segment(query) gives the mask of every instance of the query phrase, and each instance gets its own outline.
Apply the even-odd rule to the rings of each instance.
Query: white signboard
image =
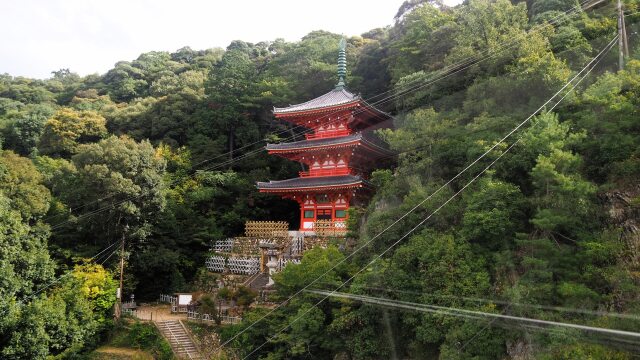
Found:
[[[179,294],[178,297],[178,305],[187,305],[191,303],[192,299],[192,295],[190,294]]]

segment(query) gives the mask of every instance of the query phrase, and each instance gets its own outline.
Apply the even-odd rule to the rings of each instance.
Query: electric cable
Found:
[[[572,78],[534,112],[474,161],[424,200],[420,204],[425,202],[439,192],[446,186],[456,179],[472,166],[479,161],[518,130],[543,109],[555,98],[560,94],[593,63],[614,44],[618,36],[616,36]],[[489,169],[519,142],[520,138],[515,141],[495,159],[468,182],[459,190],[451,196],[442,204],[390,246],[381,253],[376,256],[368,263],[357,272],[335,289],[334,292],[339,290],[356,276],[378,260],[427,221],[440,210],[465,190],[469,186]],[[343,263],[369,244],[381,234],[385,232],[389,227],[366,242],[337,263],[324,273],[301,289],[290,298],[307,289],[316,282],[338,266]],[[328,297],[325,297],[304,312],[277,332],[272,338],[278,335],[303,317],[310,311],[324,301]],[[271,339],[267,339],[263,344],[256,348],[242,359],[247,358],[268,343]],[[546,112],[547,113],[553,110],[568,93],[567,93]],[[225,343],[234,339],[249,328],[248,326]],[[274,309],[263,317],[255,322],[256,323],[275,310]],[[406,217],[407,213],[400,218]],[[417,209],[416,205],[412,210]]]
[[[483,52],[495,53],[492,55],[476,60],[471,57],[467,58],[460,62],[446,67],[439,72],[443,72],[450,68],[455,69],[455,71],[442,75],[426,83],[422,84],[415,88],[404,90],[400,93],[373,103],[372,106],[384,103],[417,90],[460,72],[474,65],[491,58],[497,55],[501,52],[513,46],[525,38],[513,40],[512,44],[507,46],[503,43],[495,49],[488,49]],[[194,174],[198,171],[209,171],[229,165],[254,155],[263,151],[265,147],[259,148],[237,157],[211,167],[198,170],[193,169],[193,168],[202,164],[221,157],[250,146],[263,142],[265,140],[260,140],[253,143],[206,160],[204,160],[192,166],[191,170]],[[78,220],[95,215],[99,213],[145,195],[135,195],[116,203],[102,207],[52,226],[52,231],[60,228],[65,224],[69,222]],[[590,0],[586,0],[581,3],[558,15],[553,18],[548,22],[538,25],[526,33],[528,35],[540,31],[551,24],[557,19],[564,15],[568,15],[581,9],[581,6]],[[74,208],[76,210],[100,201],[116,196],[117,194],[111,195]],[[338,112],[337,111],[327,114],[317,119],[322,119]],[[392,89],[377,95],[377,96],[398,90]],[[280,134],[287,132],[289,130],[283,130]],[[52,216],[55,217],[62,216],[63,214]],[[361,109],[360,112],[366,111],[366,109]],[[284,141],[289,140],[289,138],[285,138]],[[307,129],[307,131],[312,131],[312,129]],[[368,104],[364,99],[363,101]]]
[[[611,337],[612,340],[619,340],[627,341],[631,340],[631,343],[636,345],[640,344],[640,333],[636,332],[570,323],[531,318],[527,317],[508,315],[450,307],[410,302],[352,294],[341,292],[337,293],[320,290],[310,290],[306,292],[318,295],[335,297],[396,308],[431,313],[448,316],[457,316],[474,318],[491,318],[504,321],[529,324],[534,326],[551,327],[561,327],[576,330],[583,332],[604,334]]]

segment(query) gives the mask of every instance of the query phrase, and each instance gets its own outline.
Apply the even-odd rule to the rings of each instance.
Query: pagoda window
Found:
[[[307,219],[313,219],[315,217],[315,213],[314,210],[305,210],[304,213],[304,218]]]
[[[317,220],[331,220],[332,218],[332,213],[331,209],[318,209],[317,212]]]
[[[335,166],[335,162],[333,160],[329,159],[324,162],[322,166],[324,168],[334,168]]]
[[[347,211],[343,209],[339,210],[335,210],[335,218],[340,218],[340,219],[348,217],[347,216]]]

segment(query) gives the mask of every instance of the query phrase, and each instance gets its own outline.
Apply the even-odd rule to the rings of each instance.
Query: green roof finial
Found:
[[[344,88],[345,84],[346,72],[346,42],[345,38],[342,38],[339,43],[339,47],[338,62],[337,72],[339,80],[337,86],[336,84],[336,89],[340,89]]]

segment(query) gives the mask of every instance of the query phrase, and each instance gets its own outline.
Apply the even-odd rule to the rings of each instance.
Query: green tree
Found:
[[[71,224],[54,239],[62,246],[79,249],[75,239],[84,238],[84,246],[101,248],[126,236],[128,242],[136,243],[148,237],[152,223],[164,206],[163,187],[162,177],[165,169],[165,160],[157,155],[155,150],[148,141],[138,143],[129,138],[112,136],[97,143],[81,145],[72,160],[76,170],[66,178],[69,182],[60,187],[59,197],[71,208],[80,210],[71,214]],[[69,232],[74,233],[73,239],[67,238]],[[93,216],[96,211],[102,215]]]
[[[50,192],[43,184],[43,176],[28,158],[21,157],[10,151],[0,151],[0,190],[10,199],[10,203],[12,208],[19,211],[23,220],[28,221],[32,221],[41,218],[48,211],[51,198]]]
[[[28,224],[21,214],[20,210],[14,208],[10,199],[0,189],[0,226],[2,230],[0,234],[0,249],[1,253],[0,260],[0,267],[4,281],[1,288],[2,294],[0,298],[3,303],[3,308],[7,307],[11,309],[16,304],[11,304],[13,299],[21,300],[52,280],[54,267],[53,263],[48,254],[46,241],[48,234],[45,228],[39,224],[32,226]]]
[[[640,131],[635,110],[639,104],[637,95],[640,91],[640,61],[633,59],[626,64],[625,69],[615,74],[606,73],[599,77],[582,95],[582,106],[575,118],[576,124],[587,131],[587,136],[579,150],[584,156],[586,173],[589,178],[599,182],[621,183],[630,184],[635,183],[640,171],[638,159],[640,155],[637,150],[637,145],[640,141]]]
[[[333,269],[336,264],[344,259],[344,255],[333,245],[325,249],[317,247],[305,253],[305,254],[300,264],[290,264],[277,274],[274,279],[278,286],[278,293],[282,296],[288,296],[296,292],[325,273],[328,273],[323,276],[319,285],[330,286],[340,284],[340,280],[346,273],[349,265],[345,262]]]
[[[480,248],[493,251],[511,248],[516,233],[525,229],[525,200],[518,188],[511,184],[489,178],[484,178],[479,182],[478,189],[470,195],[463,216],[462,225],[460,231],[463,236],[471,242],[481,244]]]
[[[34,105],[26,105],[19,111],[12,113],[10,117],[12,122],[8,129],[8,133],[5,137],[5,142],[6,148],[11,149],[22,155],[30,155],[34,152],[47,120],[54,112],[53,108],[47,105],[36,104]]]
[[[99,322],[103,324],[111,319],[111,313],[116,300],[116,293],[117,283],[112,273],[107,270],[101,265],[93,263],[87,261],[74,267],[72,275],[78,282],[76,285],[83,296],[90,302],[94,318]]]
[[[427,2],[419,5],[403,16],[393,29],[392,35],[397,39],[391,45],[389,60],[392,60],[390,68],[394,82],[405,76],[418,71],[433,71],[441,68],[444,64],[445,59],[454,44],[452,37],[456,29],[453,13],[432,3]]]
[[[213,119],[212,123],[213,127],[226,135],[227,150],[231,160],[234,155],[233,151],[244,143],[255,140],[257,136],[257,128],[255,122],[249,121],[250,114],[257,108],[254,103],[255,91],[254,83],[257,73],[255,66],[248,54],[240,48],[236,49],[231,48],[223,56],[220,62],[212,71],[206,86],[206,95],[211,108],[217,109],[212,112]]]
[[[553,232],[559,232],[571,236],[583,231],[585,224],[589,223],[588,219],[592,216],[593,203],[596,187],[580,175],[581,157],[570,150],[570,145],[575,145],[585,137],[584,133],[570,133],[568,123],[560,123],[556,114],[546,114],[538,117],[535,126],[531,128],[523,138],[526,147],[530,147],[539,154],[531,171],[531,177],[535,191],[534,203],[537,208],[536,213],[530,221],[546,234]],[[540,139],[555,139],[544,143]]]
[[[63,108],[54,114],[46,123],[38,147],[42,154],[49,155],[67,157],[77,152],[79,145],[97,141],[106,135],[105,118],[93,111],[81,111],[79,112],[69,108]]]

